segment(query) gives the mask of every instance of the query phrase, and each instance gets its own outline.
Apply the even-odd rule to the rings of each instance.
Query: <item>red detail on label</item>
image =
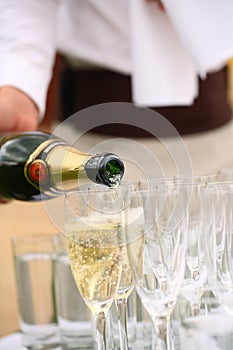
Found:
[[[41,160],[39,161],[36,160],[30,165],[29,170],[29,174],[32,180],[37,183],[42,183],[46,182],[47,178],[47,170],[46,166]]]

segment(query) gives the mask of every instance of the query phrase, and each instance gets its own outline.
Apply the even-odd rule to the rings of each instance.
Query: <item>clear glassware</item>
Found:
[[[134,196],[136,185],[134,184],[125,184],[120,186],[117,190],[121,197],[124,203],[122,210],[122,230],[119,236],[119,243],[122,255],[122,268],[120,281],[115,294],[115,302],[116,306],[119,329],[120,349],[123,350],[128,350],[129,347],[128,342],[127,317],[127,305],[128,299],[135,287],[133,276],[127,252],[127,248],[125,242],[125,227],[126,223],[125,216],[127,211],[128,214],[128,208],[133,201],[132,197]],[[132,209],[131,214],[132,215],[131,220],[138,219],[138,212],[133,211]]]
[[[212,290],[219,302],[227,312],[233,315],[233,182],[220,182],[210,184],[207,186],[203,200],[204,211],[204,215],[206,219],[207,226],[206,224],[205,244],[206,252],[209,283]]]
[[[161,186],[176,187],[187,191],[188,207],[187,205],[188,215],[188,231],[187,244],[186,261],[184,277],[180,292],[180,296],[185,298],[189,305],[191,314],[197,314],[200,309],[200,301],[203,293],[209,293],[209,290],[207,278],[206,255],[205,250],[205,234],[208,224],[204,215],[203,214],[203,196],[205,188],[209,183],[216,184],[219,180],[219,176],[215,174],[213,175],[205,175],[190,177],[177,177],[161,179],[153,179],[141,181],[138,186],[142,189],[147,189],[160,188]]]
[[[208,293],[207,273],[205,249],[205,242],[204,237],[206,229],[205,221],[203,218],[202,204],[203,192],[206,186],[205,179],[194,179],[192,183],[186,182],[177,186],[190,186],[190,195],[188,209],[188,233],[187,244],[186,261],[184,279],[181,288],[180,295],[188,301],[190,308],[190,312],[194,315],[199,313],[200,309],[200,303],[203,293]]]
[[[82,297],[95,316],[96,322],[97,341],[99,350],[108,350],[106,334],[106,319],[107,313],[113,301],[120,281],[122,265],[122,257],[121,246],[118,241],[122,231],[122,197],[116,190],[93,186],[87,190],[68,193],[65,198],[65,209],[66,213],[65,226],[65,231],[67,243],[67,247],[71,265],[72,272],[76,283]]]
[[[125,235],[126,237],[128,255],[136,285],[137,292],[145,308],[150,315],[152,319],[156,336],[156,340],[154,344],[154,349],[172,350],[174,346],[170,332],[170,318],[176,303],[177,298],[183,281],[185,266],[185,259],[187,244],[188,220],[187,208],[188,206],[188,195],[186,187],[177,187],[174,183],[170,182],[167,184],[160,182],[154,185],[150,182],[149,187],[139,188],[135,192],[130,205],[126,211]],[[138,220],[131,220],[131,212],[137,203]]]

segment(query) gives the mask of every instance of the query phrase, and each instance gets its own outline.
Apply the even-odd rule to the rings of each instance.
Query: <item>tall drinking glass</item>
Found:
[[[138,194],[143,206],[143,220],[137,220],[143,222],[143,226],[139,229],[135,229],[136,221],[134,220],[132,225],[130,214],[135,201],[133,201],[126,211],[126,216],[125,223],[126,227],[125,231],[128,255],[135,280],[137,291],[145,308],[150,315],[153,321],[156,338],[154,349],[170,350],[174,348],[172,340],[170,336],[170,317],[176,304],[177,297],[180,291],[184,275],[186,250],[187,246],[187,208],[188,204],[187,191],[185,187],[180,188],[171,183],[167,186],[161,183],[158,186],[154,185],[145,190],[145,189],[138,190]],[[134,247],[140,247],[137,251]]]
[[[60,340],[57,321],[57,316],[55,299],[54,272],[54,256],[55,254],[53,244],[54,235],[48,234],[32,234],[28,235],[21,235],[15,236],[12,240],[12,245],[15,267],[16,281],[18,294],[19,308],[19,316],[22,340],[22,348],[26,350],[44,350],[48,349],[52,350],[56,350],[60,349]]]
[[[119,244],[119,237],[121,236],[122,224],[122,196],[114,189],[108,189],[97,186],[93,186],[87,190],[66,194],[65,203],[66,214],[65,231],[67,243],[68,253],[70,260],[72,272],[76,283],[82,297],[95,316],[98,346],[99,350],[107,350],[106,329],[106,315],[114,299],[120,281],[122,265],[122,259],[121,248]]]
[[[219,302],[229,314],[233,315],[233,182],[223,182],[221,183],[213,183],[208,185],[204,198],[204,212],[208,225],[205,237],[206,239],[206,254],[208,261],[208,269],[209,283],[212,290]]]
[[[204,190],[209,182],[215,182],[219,179],[217,175],[202,175],[204,176],[186,177],[176,177],[165,179],[141,181],[139,185],[141,189],[151,189],[162,186],[172,187],[176,186],[176,189],[182,191],[187,191],[188,211],[188,224],[187,247],[185,270],[184,275],[184,279],[181,287],[180,296],[188,302],[191,314],[195,314],[199,312],[200,306],[200,301],[203,294],[204,293],[208,292],[207,273],[205,247],[205,234],[207,227],[206,220],[203,214],[203,205],[202,205]]]
[[[181,288],[180,295],[187,300],[189,305],[191,314],[198,314],[200,310],[200,304],[202,295],[207,292],[208,287],[207,284],[207,274],[206,259],[204,238],[206,230],[205,221],[203,217],[202,204],[203,192],[206,185],[201,179],[193,179],[193,181],[188,181],[177,183],[177,187],[186,187],[190,194],[188,206],[188,227],[187,248],[185,269],[184,278]]]

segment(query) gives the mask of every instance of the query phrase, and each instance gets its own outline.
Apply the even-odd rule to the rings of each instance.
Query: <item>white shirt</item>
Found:
[[[156,2],[148,2],[144,0],[0,0],[0,86],[9,85],[15,86],[28,94],[35,102],[43,115],[45,109],[46,95],[51,75],[56,51],[60,51],[67,55],[79,58],[103,67],[119,72],[132,75],[133,102],[147,106],[190,105],[198,93],[197,75],[205,77],[206,73],[221,68],[233,54],[233,0],[163,0],[165,12],[161,11]]]

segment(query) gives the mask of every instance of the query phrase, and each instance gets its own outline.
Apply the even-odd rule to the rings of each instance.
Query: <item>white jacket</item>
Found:
[[[45,108],[46,95],[52,71],[56,51],[60,51],[67,55],[83,59],[99,66],[112,69],[118,72],[132,75],[133,102],[148,106],[181,105],[191,104],[198,93],[197,76],[205,77],[207,72],[221,68],[233,54],[233,0],[163,0],[165,12],[161,11],[155,2],[148,2],[144,0],[0,0],[0,86],[11,85],[23,90],[36,102],[43,116]]]

